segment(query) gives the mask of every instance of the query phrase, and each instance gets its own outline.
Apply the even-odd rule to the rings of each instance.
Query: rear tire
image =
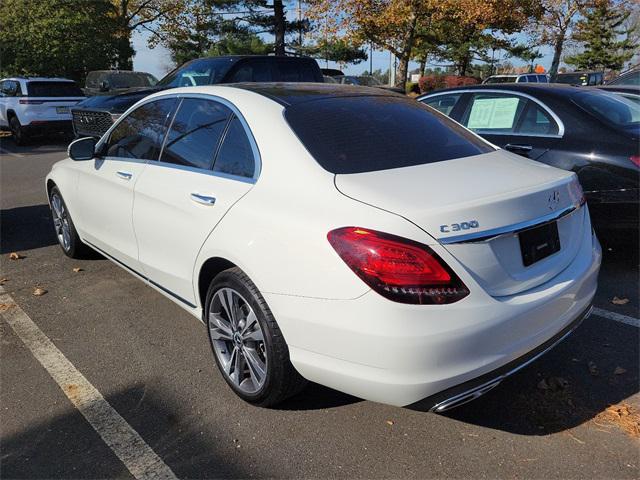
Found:
[[[210,284],[205,303],[205,319],[212,349],[216,363],[225,381],[240,398],[254,405],[265,407],[271,407],[300,392],[307,383],[294,368],[289,359],[288,348],[277,323],[264,299],[254,284],[241,269],[235,267],[219,273]]]
[[[16,116],[13,116],[10,120],[9,125],[10,123],[10,129],[12,133],[14,142],[16,145],[21,146],[26,145],[28,141],[28,136],[24,127],[21,126],[20,122]]]
[[[57,186],[51,189],[49,196],[49,200],[52,212],[54,230],[61,248],[68,257],[76,259],[89,258],[95,255],[92,249],[82,242],[76,230],[66,205]]]

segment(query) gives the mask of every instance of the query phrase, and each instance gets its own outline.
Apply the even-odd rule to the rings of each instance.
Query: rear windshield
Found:
[[[600,91],[592,91],[588,92],[581,92],[574,97],[574,102],[591,114],[606,123],[619,127],[626,128],[638,126],[640,123],[640,105],[637,103],[621,95]]]
[[[433,109],[414,100],[398,96],[363,96],[359,97],[340,97],[307,102],[286,107],[285,118],[293,130],[312,155],[325,170],[337,174],[346,174],[376,171],[431,163],[481,154],[495,150],[489,144]]]
[[[50,82],[28,81],[27,86],[28,96],[33,97],[83,97],[84,95],[81,89],[77,86],[75,82]]]
[[[587,74],[560,74],[555,78],[555,83],[559,83],[575,85],[579,85],[586,84],[588,78]]]

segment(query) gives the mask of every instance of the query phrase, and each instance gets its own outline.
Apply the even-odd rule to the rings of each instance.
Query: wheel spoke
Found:
[[[209,318],[211,318],[209,327],[211,334],[211,338],[214,340],[226,340],[231,341],[233,336],[232,330],[230,324],[224,320],[220,314],[215,313],[211,313]]]
[[[52,206],[56,216],[61,219],[61,210],[60,206],[61,204],[60,198],[56,195],[55,194],[52,198]]]
[[[233,328],[235,325],[235,313],[233,307],[233,300],[231,291],[228,289],[220,289],[216,294],[221,305],[227,317],[229,323]]]
[[[250,374],[252,380],[256,389],[260,388],[264,381],[266,374],[266,366],[259,357],[255,349],[244,347],[243,350],[246,361]]]
[[[234,364],[236,355],[237,355],[237,348],[234,346],[230,356],[229,357],[227,361],[223,362],[223,368],[226,374],[230,377],[232,377],[232,368]]]
[[[238,348],[234,348],[235,354],[233,369],[233,372],[231,376],[232,380],[238,385],[242,382],[243,370],[243,357],[242,353]]]
[[[241,332],[242,336],[246,336],[246,333],[251,331],[255,329],[256,327],[259,328],[259,324],[257,322],[257,317],[253,311],[251,308],[246,318],[244,326]]]

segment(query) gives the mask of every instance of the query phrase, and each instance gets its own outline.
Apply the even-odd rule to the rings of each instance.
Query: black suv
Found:
[[[139,100],[158,91],[171,88],[228,83],[251,82],[323,82],[322,72],[314,59],[306,57],[256,56],[224,56],[192,60],[175,69],[168,74],[153,87],[129,92],[118,95],[109,95],[93,96],[82,102],[72,109],[74,131],[77,137],[91,136],[98,138],[104,134],[118,117]]]

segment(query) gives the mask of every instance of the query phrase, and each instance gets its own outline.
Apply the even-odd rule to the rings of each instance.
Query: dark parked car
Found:
[[[639,219],[640,127],[640,105],[624,97],[598,89],[585,89],[561,85],[534,85],[506,84],[502,85],[480,85],[443,90],[422,96],[418,100],[446,114],[496,145],[529,158],[577,173],[584,190],[596,228],[600,231],[611,229],[632,229],[637,231]]]
[[[580,86],[589,86],[602,85],[604,81],[604,76],[603,72],[573,72],[569,73],[565,73],[557,74],[554,80],[554,83],[559,83]]]
[[[86,78],[84,92],[86,96],[124,93],[130,90],[147,88],[155,86],[158,81],[154,76],[146,72],[142,72],[119,70],[99,70],[89,72]]]
[[[123,94],[94,96],[89,98],[72,109],[74,131],[77,137],[87,136],[98,137],[102,136],[119,116],[135,103],[150,94],[164,89],[202,85],[243,82],[323,82],[323,76],[315,60],[307,57],[250,56],[225,56],[192,60],[171,71],[153,87],[128,92]]]
[[[404,89],[397,87],[390,86],[383,84],[373,76],[365,75],[356,76],[354,75],[342,75],[340,76],[333,76],[334,80],[338,83],[347,85],[366,86],[380,88],[398,93],[405,93]]]
[[[322,68],[321,71],[324,76],[334,77],[339,76],[343,76],[344,74],[341,70],[337,69],[326,68]]]

